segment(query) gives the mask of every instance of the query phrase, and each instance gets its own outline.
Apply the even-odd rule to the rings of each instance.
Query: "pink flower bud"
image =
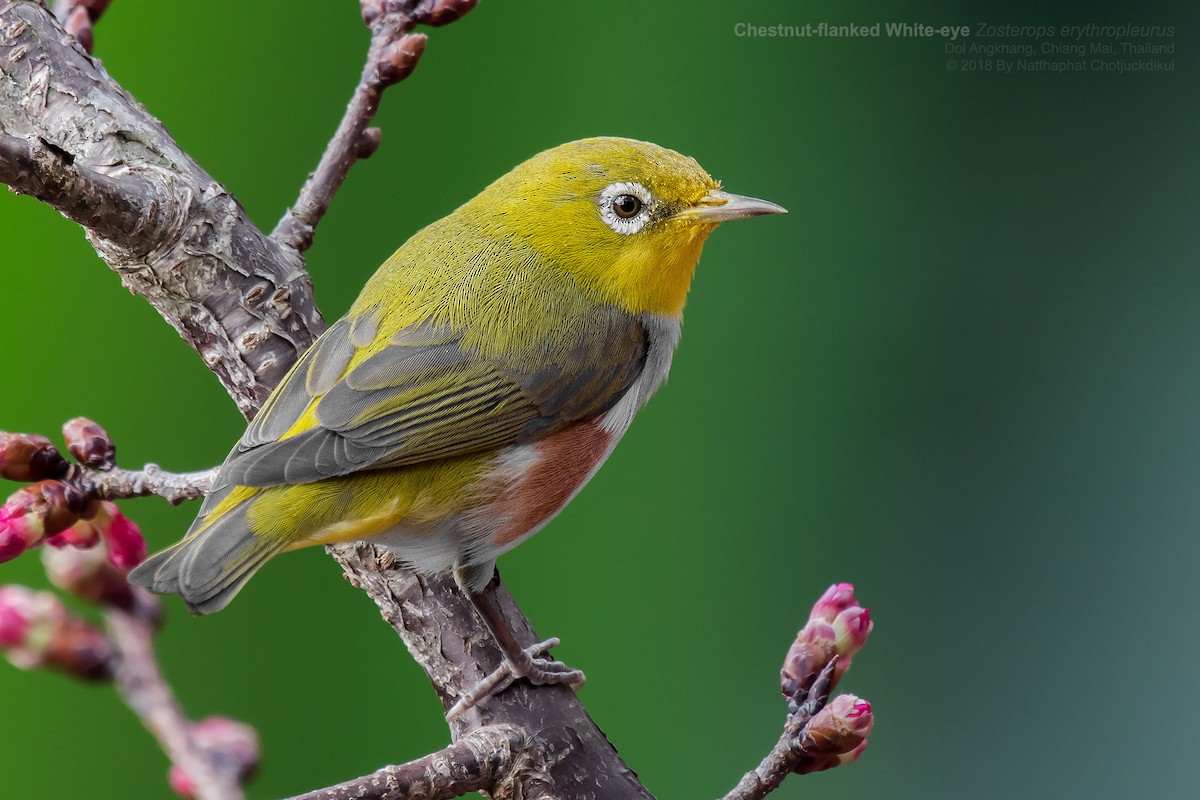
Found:
[[[38,544],[46,537],[60,533],[75,524],[88,509],[91,502],[85,493],[73,483],[56,480],[42,480],[24,487],[9,497],[0,510],[0,561],[5,561]]]
[[[860,607],[854,595],[854,587],[845,582],[830,587],[814,605],[808,622],[799,632],[785,659],[781,673],[781,691],[794,705],[803,702],[816,679],[833,656],[840,657],[831,680],[831,689],[850,666],[852,656],[862,648],[873,626],[868,609]]]
[[[20,668],[29,668],[39,664],[45,649],[54,632],[65,620],[67,613],[61,602],[50,592],[38,592],[19,585],[5,585],[0,587],[0,641],[7,653],[9,660]]]
[[[51,547],[58,548],[71,547],[81,549],[94,548],[100,541],[99,533],[88,520],[80,520],[63,532],[47,538],[44,542]]]
[[[852,763],[860,758],[866,749],[870,740],[864,739],[859,745],[849,752],[840,754],[836,759],[836,763],[831,766],[840,766],[846,764]]]
[[[0,588],[0,649],[6,650],[22,645],[27,638],[29,627],[29,619],[16,604],[11,592],[22,588],[5,586]]]
[[[63,425],[63,434],[69,453],[80,463],[93,469],[107,470],[115,466],[115,446],[110,436],[100,425],[85,417],[76,417]]]
[[[854,596],[854,588],[852,584],[846,583],[839,583],[830,586],[823,594],[814,605],[810,616],[811,620],[819,618],[832,623],[838,614],[858,604]]]
[[[50,592],[36,592],[21,586],[9,585],[0,588],[0,646],[5,650],[9,661],[21,669],[40,667],[51,668],[85,680],[99,680],[111,678],[116,655],[106,637],[84,620],[71,616],[61,602]]]
[[[189,729],[193,744],[203,751],[216,769],[236,776],[239,782],[245,784],[253,775],[260,760],[260,746],[257,734],[250,726],[222,716],[211,716],[201,721],[192,724]],[[194,798],[196,787],[194,781],[184,768],[173,764],[167,776],[172,789],[183,798]]]
[[[90,603],[126,609],[131,608],[134,600],[132,589],[125,576],[125,571],[111,564],[104,547],[94,547],[86,550],[70,547],[65,549],[47,548],[42,552],[42,560],[51,583],[56,586]]]
[[[89,521],[98,532],[107,547],[109,560],[115,565],[125,570],[129,570],[141,563],[147,557],[147,546],[138,526],[122,513],[115,504],[109,501],[99,503],[99,509]]]
[[[181,767],[175,764],[171,764],[168,774],[168,781],[171,789],[177,794],[185,800],[193,800],[196,795],[196,787],[195,783],[187,772]]]
[[[49,509],[39,496],[22,490],[12,495],[0,509],[0,562],[11,560],[37,544],[44,538]]]
[[[33,434],[17,434],[0,432],[0,477],[10,480],[22,482],[36,481],[48,478],[58,478],[66,475],[69,465],[50,441],[45,437]]]
[[[868,609],[855,606],[840,612],[832,623],[836,636],[835,649],[838,655],[843,656],[848,664],[849,657],[861,650],[873,626]]]
[[[244,783],[251,777],[257,768],[260,758],[260,745],[257,733],[250,726],[223,716],[211,716],[192,725],[191,734],[196,745],[210,754],[210,758],[219,766],[237,775],[240,782]]]
[[[814,756],[836,756],[853,751],[867,738],[873,725],[873,715],[870,703],[853,695],[838,695],[811,719],[800,739],[805,753]]]

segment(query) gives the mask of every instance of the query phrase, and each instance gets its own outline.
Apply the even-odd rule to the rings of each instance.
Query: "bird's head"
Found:
[[[726,193],[695,160],[654,144],[630,139],[604,137],[571,142],[538,154],[495,182],[470,204],[510,235],[519,236],[554,265],[568,272],[597,301],[616,305],[634,313],[647,312],[677,316],[682,312],[690,282],[705,239],[721,221],[786,211],[779,206],[762,200]]]

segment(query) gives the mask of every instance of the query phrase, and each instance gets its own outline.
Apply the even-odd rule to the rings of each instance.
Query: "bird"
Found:
[[[584,673],[542,656],[557,639],[524,647],[505,624],[493,589],[496,558],[538,532],[576,495],[606,460],[641,408],[666,379],[680,336],[683,309],[704,242],[721,222],[786,211],[772,202],[726,192],[694,159],[652,143],[617,137],[596,137],[555,146],[523,162],[452,213],[417,232],[378,268],[346,315],[328,327],[273,390],[219,470],[194,522],[183,540],[144,561],[128,578],[156,593],[178,593],[195,614],[224,608],[255,572],[276,554],[304,547],[365,539],[384,547],[419,574],[452,574],[504,657],[492,689],[518,679],[581,686]]]

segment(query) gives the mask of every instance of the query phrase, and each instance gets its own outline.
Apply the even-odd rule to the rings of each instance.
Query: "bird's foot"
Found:
[[[446,721],[451,721],[467,710],[478,705],[490,697],[502,692],[517,680],[524,679],[535,685],[565,684],[574,689],[580,688],[587,681],[584,673],[559,661],[540,657],[561,642],[558,638],[550,638],[520,651],[520,658],[510,660],[507,656],[499,667],[461,697],[445,714]]]

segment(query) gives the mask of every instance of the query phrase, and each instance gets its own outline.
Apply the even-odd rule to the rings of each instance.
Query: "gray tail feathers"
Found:
[[[286,541],[274,538],[265,540],[252,534],[245,520],[248,500],[209,524],[203,515],[193,524],[193,532],[175,545],[150,557],[129,574],[129,580],[154,592],[179,594],[194,613],[207,614],[224,608],[243,586],[265,562],[284,548]]]

